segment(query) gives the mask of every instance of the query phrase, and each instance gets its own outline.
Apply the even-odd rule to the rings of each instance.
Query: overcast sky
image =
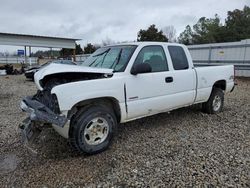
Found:
[[[169,25],[173,25],[179,33],[184,30],[185,26],[189,24],[193,25],[201,16],[212,17],[217,13],[224,21],[228,10],[241,9],[246,5],[250,5],[250,0],[69,0],[43,0],[39,1],[31,0],[2,0],[0,8],[0,32],[4,32],[28,34],[79,38],[83,39],[80,43],[83,45],[88,42],[95,43],[100,43],[105,39],[109,38],[115,41],[131,41],[136,40],[137,34],[141,28],[146,29],[150,24],[155,24],[159,29]],[[8,48],[5,46],[0,46],[0,51]]]

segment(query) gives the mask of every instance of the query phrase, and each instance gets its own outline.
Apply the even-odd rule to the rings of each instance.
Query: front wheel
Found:
[[[204,112],[211,114],[215,114],[221,112],[223,108],[224,102],[224,94],[223,90],[222,90],[218,88],[214,88],[212,91],[211,95],[208,101],[207,102],[202,104],[202,108]]]
[[[75,117],[72,121],[73,121],[71,125],[69,134],[70,138],[70,143],[73,148],[80,152],[83,152],[89,154],[95,154],[103,151],[108,148],[112,139],[115,128],[117,124],[117,121],[112,109],[105,106],[98,106],[94,105],[87,108],[82,109]]]

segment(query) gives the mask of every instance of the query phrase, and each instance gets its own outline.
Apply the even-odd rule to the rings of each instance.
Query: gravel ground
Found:
[[[216,186],[223,187],[250,187],[250,79],[242,79],[238,81],[238,86],[234,92],[226,96],[224,111],[218,115],[209,115],[200,112],[199,106],[185,108],[120,125],[116,136],[111,147],[106,151],[100,154],[92,156],[80,155],[72,152],[65,139],[56,134],[53,129],[45,130],[33,146],[37,150],[37,154],[31,152],[22,145],[20,136],[17,129],[18,124],[27,116],[19,108],[20,99],[24,96],[34,94],[36,89],[33,83],[25,80],[24,76],[8,76],[0,78],[0,178],[0,187],[102,187],[138,187],[153,186],[166,187],[190,187],[197,186],[212,187]]]

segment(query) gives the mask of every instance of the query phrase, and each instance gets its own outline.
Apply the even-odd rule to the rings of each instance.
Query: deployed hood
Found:
[[[113,69],[97,68],[83,66],[77,65],[71,65],[57,64],[53,64],[53,63],[41,69],[37,72],[36,72],[34,76],[35,82],[39,89],[42,90],[42,88],[40,85],[40,80],[41,80],[46,76],[61,73],[99,73],[111,75],[113,74]]]

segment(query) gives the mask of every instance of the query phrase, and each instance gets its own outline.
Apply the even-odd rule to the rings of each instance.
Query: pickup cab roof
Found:
[[[145,46],[150,45],[168,45],[181,46],[185,46],[185,45],[177,43],[160,42],[149,41],[145,41],[141,42],[129,42],[117,44],[107,45],[106,47],[118,46],[129,45]]]

